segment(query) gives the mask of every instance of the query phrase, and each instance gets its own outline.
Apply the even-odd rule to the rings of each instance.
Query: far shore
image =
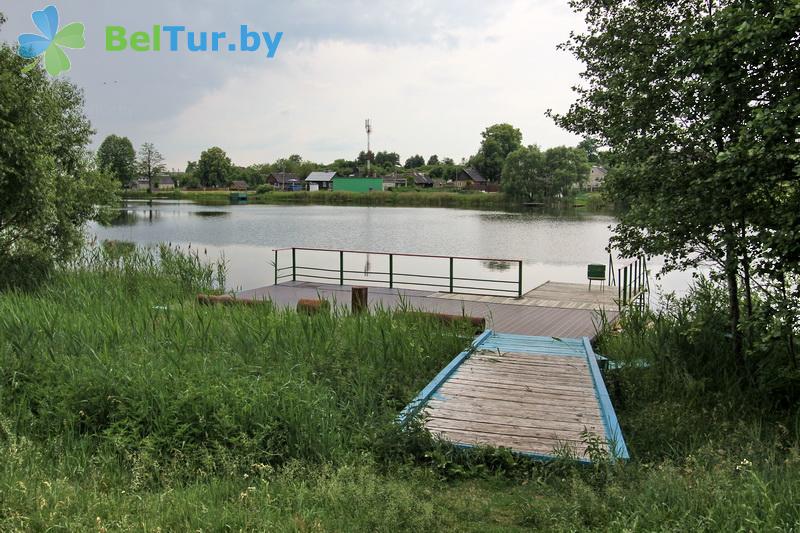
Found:
[[[502,192],[487,193],[478,191],[429,191],[417,190],[400,192],[386,191],[375,191],[366,193],[321,191],[273,191],[265,193],[258,193],[254,191],[231,191],[227,189],[211,190],[175,190],[151,192],[125,190],[122,194],[123,199],[170,199],[191,200],[199,203],[221,205],[245,203],[244,199],[231,199],[231,194],[246,194],[246,203],[259,204],[298,204],[375,206],[432,207],[469,208],[484,209],[515,210],[526,207],[581,208],[592,210],[606,210],[610,208],[599,192],[582,192],[573,197],[567,198],[547,206],[534,202],[527,204],[512,201]]]

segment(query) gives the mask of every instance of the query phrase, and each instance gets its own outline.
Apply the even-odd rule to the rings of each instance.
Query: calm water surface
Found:
[[[223,254],[228,266],[228,284],[231,289],[256,287],[271,284],[273,280],[274,248],[305,247],[466,256],[523,260],[524,291],[546,281],[585,282],[587,263],[608,263],[607,245],[615,219],[607,215],[584,213],[551,215],[538,212],[516,213],[436,208],[402,208],[392,207],[239,205],[205,206],[186,201],[127,201],[111,226],[91,225],[88,231],[100,239],[126,240],[142,245],[152,245],[164,242],[196,250],[214,260]],[[456,264],[456,276],[517,279],[516,265],[463,261]],[[385,256],[352,254],[345,259],[347,270],[387,271],[388,260]],[[422,267],[426,273],[447,275],[447,261],[403,263],[404,259],[395,258],[395,272]],[[338,256],[299,251],[298,263],[338,269]],[[664,290],[681,292],[687,286],[688,275],[672,274],[657,282]],[[280,255],[280,266],[291,264],[289,252]],[[661,264],[651,260],[650,268],[656,272]]]

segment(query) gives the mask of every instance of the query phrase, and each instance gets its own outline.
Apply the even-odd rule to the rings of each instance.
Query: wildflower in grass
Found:
[[[53,76],[68,71],[71,67],[71,62],[62,48],[80,49],[85,46],[84,33],[85,29],[83,24],[77,22],[71,23],[59,30],[59,16],[56,7],[51,5],[40,11],[33,11],[32,18],[34,23],[42,33],[42,35],[25,33],[18,36],[19,45],[18,54],[23,58],[35,60],[22,71],[30,71],[43,57],[46,71]]]

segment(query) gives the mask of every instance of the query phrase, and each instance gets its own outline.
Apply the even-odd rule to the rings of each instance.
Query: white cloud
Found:
[[[519,2],[484,27],[447,31],[444,38],[427,41],[409,38],[409,44],[389,46],[337,39],[305,43],[284,51],[262,68],[250,67],[227,73],[231,77],[174,115],[152,124],[142,132],[159,145],[172,166],[182,168],[186,160],[198,158],[200,151],[215,144],[223,147],[237,164],[263,163],[295,152],[314,161],[327,162],[339,157],[352,158],[365,147],[363,119],[370,116],[374,123],[373,150],[396,150],[404,158],[416,153],[455,157],[468,156],[477,149],[482,129],[496,122],[509,122],[523,130],[524,142],[550,146],[575,143],[578,139],[555,126],[544,114],[546,108],[565,110],[574,98],[569,88],[577,82],[580,66],[568,53],[557,51],[554,46],[567,38],[570,30],[580,28],[580,18],[559,2],[538,3]]]

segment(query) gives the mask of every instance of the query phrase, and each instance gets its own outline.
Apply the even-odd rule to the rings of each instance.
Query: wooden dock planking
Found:
[[[513,298],[502,296],[479,296],[455,294],[443,294],[436,297],[448,299],[460,299],[467,298],[478,302],[509,305],[545,307],[570,309],[618,311],[618,296],[616,288],[606,288],[602,290],[600,286],[596,285],[590,290],[588,284],[580,284],[549,281],[525,293],[521,298]]]
[[[425,427],[434,435],[462,446],[490,445],[511,448],[514,452],[531,455],[538,458],[552,458],[566,447],[582,461],[588,461],[584,432],[592,433],[607,441],[606,448],[619,458],[627,458],[627,451],[588,340],[499,334],[487,332],[474,342],[470,350],[461,354],[409,405],[401,416],[403,420],[419,411],[423,413]]]
[[[408,289],[392,289],[385,287],[369,287],[369,304],[371,308],[381,307],[387,309],[410,308],[428,312],[481,317],[486,319],[488,327],[498,332],[526,335],[542,335],[569,338],[587,337],[594,338],[601,322],[600,311],[601,307],[607,319],[612,321],[618,316],[618,310],[596,305],[589,300],[582,306],[565,307],[565,302],[553,301],[551,305],[541,305],[546,301],[527,297],[538,289],[531,291],[522,299],[454,294]],[[269,300],[279,307],[295,308],[300,299],[325,299],[339,305],[347,305],[350,301],[350,286],[299,281],[285,283],[238,292],[236,298],[248,300]]]

